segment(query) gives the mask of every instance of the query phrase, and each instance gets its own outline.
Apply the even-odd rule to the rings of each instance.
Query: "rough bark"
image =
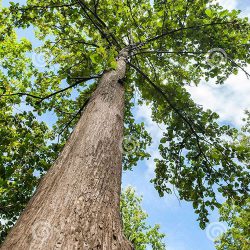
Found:
[[[105,249],[109,250],[120,249],[129,250],[133,249],[132,245],[124,238],[119,206],[120,200],[122,164],[122,156],[121,143],[123,135],[124,89],[119,80],[125,77],[126,65],[125,61],[126,51],[119,56],[117,69],[105,73],[100,80],[98,86],[73,132],[57,160],[42,180],[35,194],[2,245],[1,250],[24,250],[65,249],[69,250],[80,249]]]

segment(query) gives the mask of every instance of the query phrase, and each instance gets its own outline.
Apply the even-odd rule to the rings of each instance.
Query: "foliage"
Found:
[[[228,201],[221,207],[220,212],[220,220],[228,223],[229,229],[225,232],[224,232],[220,238],[216,240],[216,250],[248,250],[250,243],[250,229],[249,225],[250,219],[250,198],[248,198],[242,206],[236,205],[234,201]],[[246,164],[250,165],[250,143],[249,138],[250,138],[249,134],[250,130],[250,113],[246,111],[247,117],[245,120],[246,124],[243,126],[242,130],[248,134],[242,134],[234,140],[233,144],[237,147],[248,152],[248,158],[246,158]]]
[[[122,215],[124,232],[126,236],[133,244],[136,250],[146,250],[149,245],[153,250],[166,250],[165,245],[162,240],[164,239],[165,235],[159,232],[160,228],[158,224],[153,227],[147,225],[146,220],[148,216],[142,209],[141,204],[142,198],[137,196],[134,189],[131,187],[129,187],[122,192],[121,201],[121,211]]]
[[[124,130],[123,149],[124,154],[123,159],[123,166],[124,170],[132,170],[133,166],[136,166],[137,162],[146,158],[148,159],[151,156],[146,151],[147,146],[151,144],[152,139],[147,131],[143,122],[139,123],[135,122],[132,111],[135,106],[135,100],[133,101],[134,86],[126,86],[126,92],[125,96],[126,100],[125,111],[125,126]]]
[[[57,151],[53,143],[48,143],[55,137],[44,122],[39,122],[34,114],[30,111],[20,111],[18,107],[22,104],[23,100],[20,96],[16,95],[5,97],[4,94],[10,92],[25,91],[29,83],[32,74],[31,71],[30,59],[26,57],[26,53],[31,50],[31,46],[30,42],[24,39],[17,41],[17,37],[11,26],[10,20],[6,18],[5,21],[0,23],[0,60],[1,64],[0,79],[0,176],[0,231],[0,241],[5,237],[7,232],[13,225],[18,216],[23,209],[33,193],[36,186],[41,176],[48,170],[56,156],[55,152]],[[0,19],[4,20],[3,13],[0,13]]]
[[[230,142],[239,134],[237,130],[226,125],[218,125],[218,115],[210,110],[205,110],[194,102],[185,89],[187,85],[200,83],[202,79],[214,79],[218,85],[223,83],[229,75],[242,70],[249,76],[244,68],[250,61],[249,51],[250,26],[247,18],[239,18],[240,11],[227,11],[211,0],[168,0],[164,1],[134,0],[98,0],[51,0],[42,2],[37,0],[27,0],[26,5],[10,2],[10,6],[0,10],[0,68],[1,104],[9,109],[8,114],[2,113],[0,118],[8,122],[1,122],[1,171],[9,173],[1,178],[0,190],[4,190],[0,199],[16,205],[10,216],[5,212],[1,213],[1,217],[13,223],[35,188],[38,176],[46,171],[68,137],[104,72],[116,68],[116,58],[123,47],[129,51],[126,78],[122,81],[126,88],[125,135],[125,144],[137,144],[135,151],[125,150],[124,161],[124,169],[131,169],[138,161],[149,157],[146,149],[152,140],[143,123],[134,124],[133,105],[147,104],[152,110],[152,119],[165,128],[159,147],[161,158],[156,160],[156,176],[152,181],[161,196],[169,193],[168,184],[173,184],[179,192],[180,198],[192,202],[202,229],[208,221],[208,210],[221,205],[215,197],[218,192],[228,199],[234,199],[236,205],[244,204],[249,192],[249,166],[244,165],[250,153]],[[23,30],[33,27],[39,46],[35,48],[27,39],[17,37],[14,29]],[[56,121],[51,128],[36,120],[51,112]],[[15,183],[27,183],[27,185],[15,185],[15,193],[25,193],[25,199],[6,190],[16,177]],[[224,51],[224,60],[217,60],[221,55],[221,51],[211,60],[207,52],[217,48]],[[17,175],[11,169],[28,169],[32,169],[24,175]],[[22,105],[31,111],[18,113],[12,109]],[[12,140],[8,140],[9,135],[6,131],[14,130]],[[55,143],[55,135],[59,135],[57,147]],[[44,62],[39,64],[40,55],[44,58]],[[140,92],[137,99],[133,102],[136,92]],[[43,159],[36,157],[36,153],[42,155]],[[26,148],[25,152],[18,147]],[[15,159],[8,156],[15,155]],[[7,207],[1,209],[6,212]]]
[[[248,250],[250,243],[250,230],[249,226],[250,216],[250,200],[249,198],[243,206],[236,206],[232,204],[231,205],[227,204],[223,205],[220,211],[221,216],[221,220],[228,222],[230,228],[225,232],[223,234],[216,242],[216,250]]]
[[[0,113],[0,122],[1,126],[0,131],[0,149],[1,153],[0,158],[0,203],[1,219],[7,221],[6,225],[1,220],[0,224],[1,232],[0,239],[4,238],[8,230],[13,224],[17,218],[21,210],[23,210],[30,197],[33,193],[36,186],[42,174],[44,174],[49,168],[56,156],[53,144],[47,145],[48,140],[51,136],[51,132],[44,122],[39,123],[31,112],[26,112],[14,114],[0,101],[1,110]]]

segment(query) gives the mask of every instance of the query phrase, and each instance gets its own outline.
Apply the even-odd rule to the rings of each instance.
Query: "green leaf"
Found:
[[[213,15],[212,10],[210,9],[206,9],[205,12],[208,17],[212,17]]]

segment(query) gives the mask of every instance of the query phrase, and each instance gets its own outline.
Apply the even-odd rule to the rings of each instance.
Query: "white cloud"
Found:
[[[235,9],[237,6],[237,1],[235,0],[218,0],[214,2],[217,2],[226,9],[231,10]]]
[[[242,0],[215,0],[216,3],[218,3],[226,9],[230,10],[230,11],[234,9],[241,9],[242,11],[240,16],[244,17],[248,17],[250,20],[250,7],[247,7],[244,9],[239,8],[239,6],[241,2],[240,1]]]
[[[202,105],[206,109],[210,109],[216,112],[220,115],[220,120],[223,122],[231,123],[235,126],[240,127],[242,124],[242,119],[244,116],[244,110],[249,109],[250,107],[250,80],[246,76],[244,72],[240,71],[238,75],[231,75],[227,81],[222,85],[215,85],[215,83],[211,81],[209,83],[205,82],[201,83],[198,87],[187,87],[187,89],[191,94],[193,98],[197,103]],[[250,66],[248,66],[247,71],[250,72]]]

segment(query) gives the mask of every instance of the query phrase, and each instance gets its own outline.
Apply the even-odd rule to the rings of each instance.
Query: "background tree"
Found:
[[[122,192],[121,199],[121,213],[122,215],[124,232],[126,236],[133,244],[134,248],[140,250],[144,250],[150,247],[154,250],[162,250],[166,249],[166,247],[162,240],[164,239],[165,235],[159,232],[160,226],[155,224],[154,228],[147,224],[146,220],[148,217],[147,213],[143,211],[141,206],[142,198],[137,196],[134,189],[132,187],[128,187]]]
[[[233,200],[227,201],[220,209],[220,220],[226,222],[229,226],[226,232],[225,232],[215,241],[216,245],[216,249],[221,250],[248,250],[250,243],[250,230],[249,226],[250,216],[250,199],[247,199],[245,203],[240,206],[235,204]],[[250,116],[249,112],[246,112],[247,116],[247,119],[245,119],[246,124],[242,129],[242,133],[234,140],[234,144],[237,148],[238,151],[244,151],[248,153],[245,164],[249,166],[250,162],[250,139],[249,135],[250,129]]]
[[[58,153],[56,149],[53,145],[48,145],[48,140],[53,139],[53,133],[44,122],[39,122],[36,118],[34,113],[28,110],[23,112],[18,107],[23,101],[17,95],[7,99],[2,96],[2,94],[15,91],[15,86],[19,86],[20,91],[25,90],[28,84],[30,75],[32,74],[30,66],[30,60],[24,55],[31,50],[31,43],[25,39],[17,42],[17,36],[13,30],[11,23],[4,19],[4,12],[1,12],[0,19],[7,21],[0,24],[0,60],[1,64],[0,79],[1,94],[0,103],[0,198],[0,212],[1,216],[0,225],[0,242],[4,239],[8,230],[13,226],[17,218],[26,205],[39,181],[41,175],[35,175],[34,171],[42,175],[48,170]],[[8,84],[11,80],[12,84]]]
[[[250,216],[250,200],[248,199],[244,205],[240,206],[235,206],[234,204],[228,205],[230,204],[225,203],[220,210],[221,220],[228,223],[229,227],[215,242],[216,246],[216,249],[221,250],[246,250],[249,248],[250,240],[249,224]]]
[[[15,118],[14,107],[22,102],[33,112],[22,113],[22,122],[27,121],[26,128],[33,127],[35,139],[42,132],[46,135],[31,145],[44,145],[36,152],[45,154],[43,163],[29,161],[26,152],[18,151],[18,159],[26,159],[29,172],[22,177],[29,183],[28,187],[16,184],[16,190],[27,190],[25,199],[13,198],[9,186],[16,182],[25,183],[18,174],[19,164],[11,156],[15,149],[5,137],[1,147],[1,163],[7,175],[1,175],[2,218],[14,221],[35,188],[37,181],[30,182],[45,172],[68,138],[80,115],[83,114],[57,161],[42,180],[36,194],[3,245],[3,249],[31,247],[32,227],[44,218],[54,230],[49,241],[44,242],[35,249],[54,246],[63,247],[86,243],[90,248],[106,247],[131,250],[131,244],[122,236],[119,208],[121,161],[120,145],[123,125],[125,138],[123,162],[124,169],[131,169],[138,160],[149,156],[145,148],[152,140],[142,124],[135,124],[131,108],[135,105],[145,103],[151,107],[153,121],[165,125],[162,139],[159,145],[161,158],[156,160],[155,177],[152,181],[161,196],[171,192],[168,184],[175,185],[181,199],[192,202],[202,229],[208,221],[208,210],[221,206],[216,197],[217,191],[227,199],[233,198],[237,205],[243,203],[249,195],[249,171],[244,164],[247,155],[230,144],[230,139],[238,132],[233,128],[218,125],[218,115],[210,110],[204,110],[192,100],[184,86],[191,84],[198,85],[201,80],[214,78],[221,85],[230,74],[242,70],[249,76],[244,68],[249,62],[249,20],[238,18],[239,11],[227,11],[211,0],[150,1],[146,0],[124,1],[81,1],[53,1],[27,1],[26,5],[10,3],[10,8],[1,8],[1,97],[4,107],[9,107],[10,113]],[[41,45],[35,50],[27,40],[13,42],[14,28],[24,29],[31,26],[35,28],[35,34]],[[51,131],[43,124],[35,121],[36,117],[52,111],[56,120]],[[45,58],[45,68],[38,68],[27,52],[35,52]],[[21,127],[25,134],[24,124],[18,122],[9,128]],[[25,139],[23,143],[26,150],[32,148]],[[140,95],[135,103],[132,99],[137,91]],[[20,142],[23,138],[15,137],[13,141]],[[129,145],[137,145],[131,153]],[[57,145],[54,139],[59,134]],[[1,131],[7,126],[1,125]],[[11,207],[6,207],[10,201]]]

